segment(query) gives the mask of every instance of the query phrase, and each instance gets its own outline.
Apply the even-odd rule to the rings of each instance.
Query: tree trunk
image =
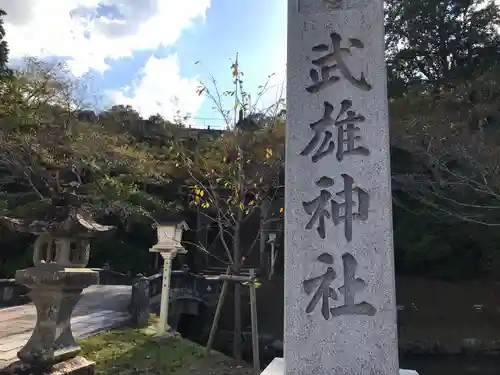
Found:
[[[234,291],[234,320],[233,343],[233,357],[239,361],[242,359],[242,335],[241,312],[242,308],[241,299],[241,286],[239,282],[235,282]],[[238,206],[237,210],[234,231],[233,253],[234,267],[234,275],[238,276],[240,274],[241,260],[241,236],[240,238],[241,225],[243,218],[243,212]],[[238,204],[244,200],[244,190],[243,157],[239,143],[237,143],[238,163],[237,188]],[[241,135],[236,126],[235,125],[235,130],[238,140]],[[235,122],[236,120],[236,106],[235,108]]]
[[[265,273],[269,275],[270,270],[266,252],[267,228],[266,222],[267,218],[267,215],[271,205],[270,201],[266,199],[266,200],[262,202],[260,210],[260,224],[259,233],[260,247],[259,251],[260,255],[260,271]]]
[[[241,347],[242,341],[241,306],[241,286],[239,282],[234,282],[234,319],[233,342],[233,357],[237,360],[242,360],[242,349]],[[237,220],[234,233],[233,251],[234,263],[234,275],[239,275],[241,262],[240,241],[240,233],[241,211],[238,211]]]

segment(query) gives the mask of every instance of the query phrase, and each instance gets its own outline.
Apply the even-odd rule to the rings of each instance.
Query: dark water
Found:
[[[500,375],[500,357],[490,356],[475,357],[457,356],[404,356],[400,358],[400,368],[415,370],[421,375]],[[226,340],[215,340],[214,349],[219,351],[229,356],[232,356],[231,332],[229,332]],[[283,353],[261,351],[260,358],[262,368],[264,368],[276,357],[282,357]],[[193,335],[190,339],[202,345],[206,344],[208,337],[195,337],[198,335]],[[243,359],[252,366],[251,350],[246,350],[243,354]]]
[[[421,375],[500,375],[500,358],[477,358],[455,357],[412,357],[410,358],[402,358],[400,361],[400,367],[403,368],[416,370]]]

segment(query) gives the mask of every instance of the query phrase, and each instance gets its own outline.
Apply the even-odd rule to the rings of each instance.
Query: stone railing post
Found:
[[[149,279],[141,274],[138,274],[134,283],[132,287],[131,308],[132,306],[132,321],[135,326],[140,327],[144,327],[148,326],[149,322],[149,305],[150,301],[149,284]]]

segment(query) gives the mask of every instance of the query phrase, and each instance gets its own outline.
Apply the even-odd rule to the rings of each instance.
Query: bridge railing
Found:
[[[25,304],[30,302],[30,299],[27,295],[30,289],[23,285],[17,284],[14,279],[0,279],[0,307],[8,307],[20,305]]]
[[[162,273],[158,273],[147,277],[149,289],[149,295],[150,299],[156,296],[161,295],[162,289],[163,275]]]
[[[204,276],[190,272],[189,269],[184,269],[180,270],[175,270],[171,271],[170,280],[170,291],[175,291],[184,290],[186,293],[198,298],[203,299],[206,293],[211,291],[213,289],[207,285],[207,281]],[[161,296],[163,280],[163,273],[158,273],[147,277],[149,292],[150,304],[155,304],[159,303]],[[139,276],[138,280],[142,276]]]
[[[111,269],[103,268],[90,268],[94,271],[99,272],[99,285],[132,285],[134,279],[130,275],[115,271]]]

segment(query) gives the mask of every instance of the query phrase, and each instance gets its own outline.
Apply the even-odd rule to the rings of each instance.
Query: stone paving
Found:
[[[85,290],[82,298],[76,307],[71,321],[73,332],[76,338],[84,338],[96,333],[115,327],[124,323],[130,318],[128,307],[130,300],[131,286],[112,286],[96,285]],[[17,359],[17,352],[28,340],[35,325],[36,319],[36,310],[33,304],[0,309],[0,370]]]

